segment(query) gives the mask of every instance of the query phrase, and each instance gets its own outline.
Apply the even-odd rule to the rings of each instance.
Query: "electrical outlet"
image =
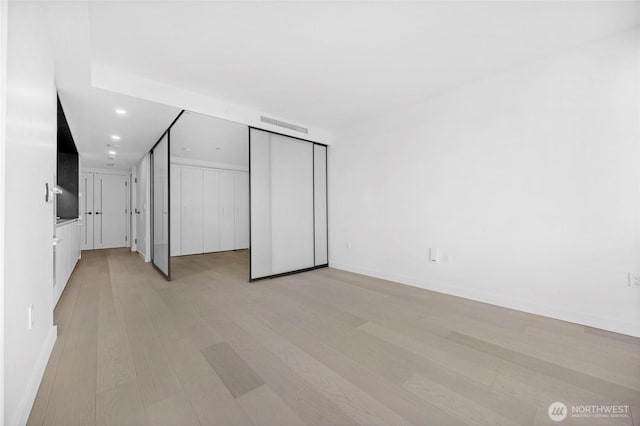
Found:
[[[640,273],[634,272],[629,272],[629,278],[628,283],[629,287],[640,287]]]
[[[33,305],[30,305],[28,308],[28,328],[29,330],[33,329],[34,324],[34,320],[33,313],[34,309]]]
[[[440,262],[441,258],[440,257],[440,249],[438,248],[430,248],[429,259],[432,262]]]

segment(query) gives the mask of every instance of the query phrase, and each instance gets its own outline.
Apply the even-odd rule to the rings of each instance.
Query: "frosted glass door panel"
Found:
[[[220,250],[225,251],[235,249],[235,217],[234,194],[234,174],[230,172],[220,172],[220,230]]]
[[[219,195],[219,171],[205,170],[203,182],[204,222],[203,239],[204,237],[204,252],[215,252],[220,250],[220,241],[219,228],[220,224],[219,215],[220,210]]]
[[[270,134],[260,130],[251,129],[250,146],[250,160],[251,168],[250,173],[251,237],[251,280],[272,275],[271,229],[271,151]]]
[[[170,181],[171,199],[170,218],[171,224],[170,228],[171,240],[171,256],[178,256],[182,254],[181,219],[181,173],[182,167],[171,165]]]
[[[271,198],[272,220],[272,274],[284,273],[314,266],[313,170],[313,144],[302,142],[288,137],[271,134]]]
[[[320,145],[314,145],[314,197],[315,243],[315,266],[324,265],[328,264],[327,223],[327,147]]]
[[[236,173],[234,177],[235,205],[235,249],[245,249],[249,247],[249,181],[248,174],[244,173]]]
[[[152,151],[152,221],[153,221],[152,232],[153,241],[152,246],[152,262],[158,269],[168,277],[170,273],[169,266],[169,154],[169,144],[168,135],[166,134]]]
[[[197,168],[183,167],[181,178],[182,232],[182,255],[199,254],[203,253],[203,170]]]

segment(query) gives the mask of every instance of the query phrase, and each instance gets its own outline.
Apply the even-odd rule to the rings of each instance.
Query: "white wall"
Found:
[[[45,203],[45,183],[55,184],[57,113],[54,80],[54,64],[46,30],[45,7],[42,3],[10,2],[8,24],[6,131],[5,198],[5,244],[8,249],[4,255],[5,302],[4,307],[4,425],[20,425],[26,422],[56,337],[56,329],[53,325],[53,253],[54,214],[52,202]],[[28,308],[34,306],[34,327],[28,330]]]
[[[8,2],[0,2],[0,94],[6,93],[6,77],[7,37],[8,33],[7,28]],[[4,302],[5,285],[4,282],[4,274],[0,272],[0,419],[4,419]],[[3,172],[0,172],[0,271],[4,271],[4,251],[5,205],[5,177]],[[6,96],[0,95],[0,171],[5,171],[6,125]]]
[[[628,271],[640,271],[640,36],[637,29],[452,90],[419,105],[361,123],[337,133],[334,145],[329,150],[330,262],[332,266],[504,306],[633,335],[640,336],[640,288],[628,287]],[[443,263],[429,263],[429,247],[442,248]]]

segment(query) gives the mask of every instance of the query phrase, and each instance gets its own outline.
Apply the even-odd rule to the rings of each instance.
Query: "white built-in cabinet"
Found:
[[[80,233],[81,231],[79,222],[75,219],[70,221],[56,226],[55,245],[54,249],[55,261],[54,304],[57,303],[71,275],[80,256]]]
[[[221,170],[179,165],[171,165],[170,178],[171,200],[171,256],[178,256],[249,248],[249,184],[248,173],[244,172]]]

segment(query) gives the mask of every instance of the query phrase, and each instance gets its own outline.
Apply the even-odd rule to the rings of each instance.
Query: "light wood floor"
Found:
[[[640,340],[327,268],[249,285],[247,252],[232,252],[179,258],[173,262],[174,282],[167,282],[148,264],[125,249],[85,252],[54,314],[59,335],[29,420],[30,425],[158,424],[163,425],[235,425],[360,424],[401,425],[498,424],[513,425],[552,424],[546,410],[551,402],[560,401],[567,405],[640,404]],[[633,424],[632,416],[619,419],[567,419],[562,424]],[[640,419],[640,409],[632,407],[633,418]]]

